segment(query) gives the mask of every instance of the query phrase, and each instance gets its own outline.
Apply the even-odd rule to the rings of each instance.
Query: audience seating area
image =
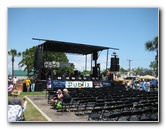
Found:
[[[76,89],[74,88],[68,89],[70,94],[72,97],[71,103],[67,106],[67,110],[70,112],[74,112],[75,115],[80,115],[78,116],[87,115],[87,121],[151,121],[155,122],[154,121],[158,122],[159,120],[159,111],[158,107],[159,101],[158,92],[148,92],[129,89],[127,92],[124,86],[111,86],[113,87],[97,88],[90,88]],[[48,103],[53,95],[57,92],[54,91],[48,91]]]

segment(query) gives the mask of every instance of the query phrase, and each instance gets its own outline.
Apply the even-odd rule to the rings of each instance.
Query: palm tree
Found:
[[[10,49],[12,50],[8,51],[8,55],[11,55],[12,57],[11,62],[12,60],[12,78],[14,75],[14,63],[16,55],[17,57],[21,56],[21,52],[16,52],[18,51],[14,49]]]
[[[155,51],[156,53],[155,59],[156,63],[156,75],[158,75],[158,36],[157,36],[152,40],[154,41],[149,41],[145,43],[145,49],[148,51],[153,51],[151,52]]]

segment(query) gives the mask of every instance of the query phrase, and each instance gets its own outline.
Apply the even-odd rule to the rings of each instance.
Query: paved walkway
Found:
[[[73,113],[75,112],[57,112],[57,110],[51,109],[51,107],[49,103],[48,105],[47,99],[44,97],[32,97],[28,96],[29,101],[31,101],[31,102],[45,117],[48,121],[49,122],[87,122],[88,116],[77,116]]]

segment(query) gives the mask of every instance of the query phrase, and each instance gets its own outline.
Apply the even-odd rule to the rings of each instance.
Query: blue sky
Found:
[[[154,39],[154,37],[158,36],[159,31],[158,24],[158,8],[8,8],[8,50],[15,49],[19,52],[23,51],[27,48],[43,43],[36,40],[32,40],[32,38],[39,38],[44,39],[64,41],[85,44],[118,48],[120,49],[114,52],[116,52],[120,59],[120,67],[127,69],[129,64],[128,60],[132,60],[131,63],[131,68],[139,68],[137,67],[149,68],[150,62],[154,61],[155,52],[149,52],[145,50],[145,43]],[[84,68],[85,56],[79,55],[67,54],[69,61],[75,64],[77,70],[83,70]],[[102,51],[98,60],[98,63],[102,63],[101,64],[102,69],[105,69],[106,63],[106,51]],[[8,72],[11,72],[11,56],[8,56]],[[110,64],[110,58],[114,50],[110,49],[109,52],[108,68]],[[18,63],[22,58],[16,58],[15,65],[15,69],[18,69]],[[88,69],[90,69],[90,58],[88,55]]]

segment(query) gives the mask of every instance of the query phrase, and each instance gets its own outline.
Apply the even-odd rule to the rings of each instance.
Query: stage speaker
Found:
[[[70,77],[66,77],[66,80],[70,80]]]
[[[100,63],[98,63],[97,66],[97,68],[100,68]]]
[[[74,70],[74,76],[78,76],[78,70]]]
[[[42,68],[43,64],[43,54],[42,47],[38,47],[35,52],[34,55],[35,53],[34,67],[34,68],[40,70],[38,69]]]
[[[93,60],[97,60],[97,57],[98,55],[96,50],[94,53],[93,51]]]
[[[37,52],[38,55],[37,56],[38,60],[42,60],[43,58],[42,54],[43,55],[42,47],[38,47],[38,54]]]
[[[35,51],[35,55],[34,64],[34,69],[39,69],[38,64],[38,47]]]
[[[41,79],[42,80],[46,80],[46,69],[45,68],[41,68],[40,73],[41,77],[40,75]]]
[[[113,80],[113,74],[110,74],[109,80]]]
[[[77,80],[81,81],[82,79],[82,77],[78,77]]]
[[[97,67],[93,67],[93,77],[98,77],[97,74]]]
[[[111,60],[111,65],[118,65],[119,63],[119,58],[112,57]]]
[[[94,77],[91,78],[93,82],[95,79],[95,77]]]
[[[120,66],[118,65],[111,65],[111,66],[110,70],[113,71],[119,71]]]
[[[38,60],[35,60],[34,63],[34,69],[36,69],[37,71],[38,67]]]
[[[35,83],[35,91],[43,91],[43,84],[41,83]]]

